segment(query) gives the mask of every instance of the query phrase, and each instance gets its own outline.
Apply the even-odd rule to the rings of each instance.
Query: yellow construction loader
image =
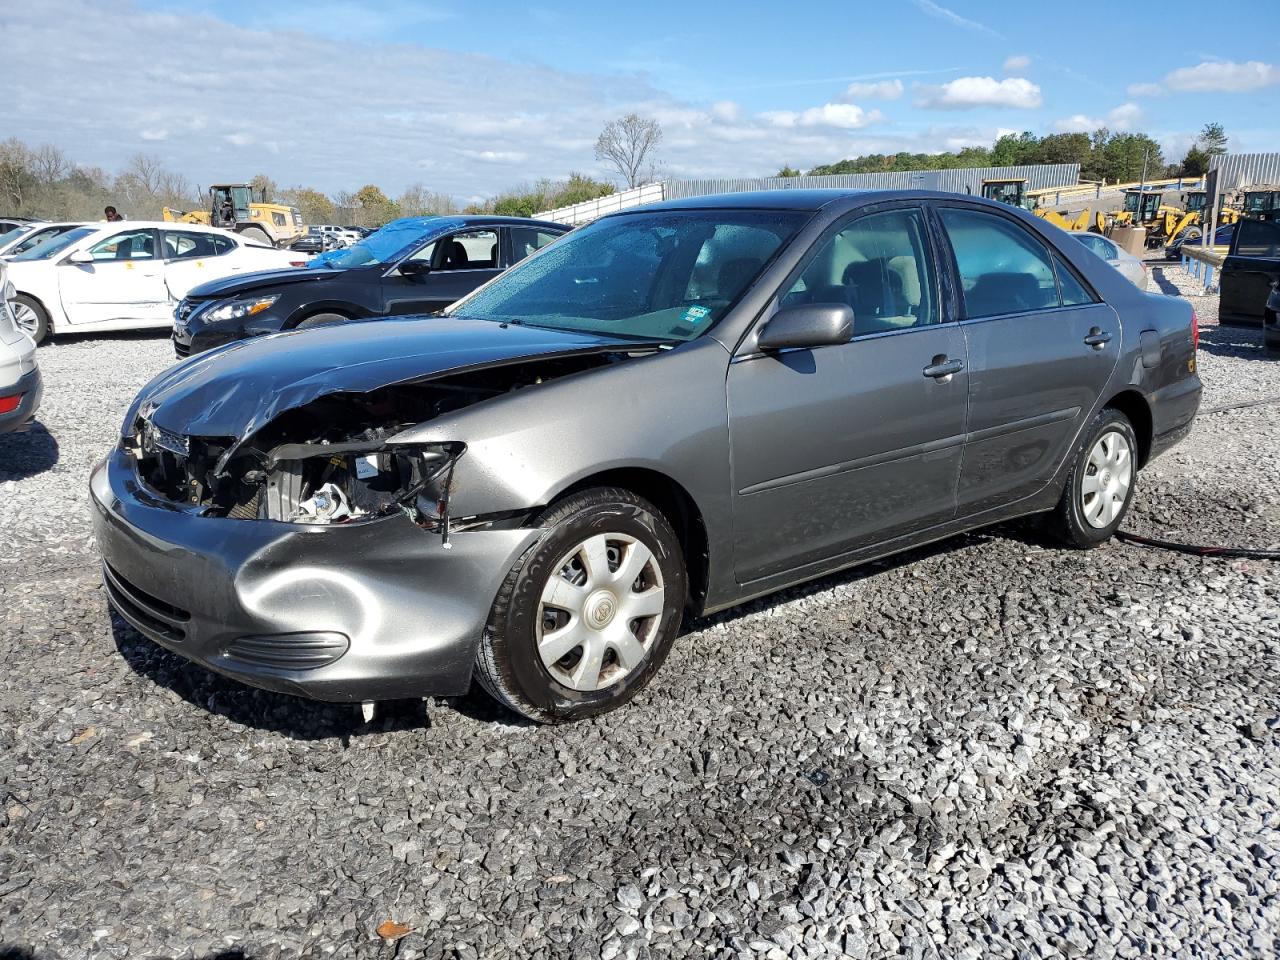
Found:
[[[247,240],[269,246],[285,247],[307,232],[297,207],[267,202],[263,191],[255,191],[250,184],[217,184],[209,187],[210,206],[208,210],[184,212],[166,207],[163,211],[164,221],[194,223],[215,226],[241,234]]]
[[[1035,215],[1067,231],[1086,231],[1098,233],[1105,232],[1106,220],[1102,212],[1094,212],[1089,207],[1072,216],[1067,210],[1057,211],[1046,208],[1038,208],[1033,211]]]

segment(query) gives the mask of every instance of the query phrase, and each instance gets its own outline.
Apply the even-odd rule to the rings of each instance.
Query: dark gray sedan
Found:
[[[445,316],[299,331],[226,346],[172,368],[143,389],[126,415],[119,444],[92,473],[93,512],[109,598],[125,620],[168,649],[251,685],[338,701],[460,694],[476,679],[510,708],[544,722],[585,717],[623,704],[653,678],[689,614],[702,615],[860,562],[1020,515],[1043,514],[1067,545],[1089,548],[1111,537],[1125,517],[1139,469],[1189,431],[1200,399],[1194,313],[1184,301],[1143,293],[1062,231],[1007,205],[943,193],[786,191],[669,202],[607,217],[566,236],[453,306]]]

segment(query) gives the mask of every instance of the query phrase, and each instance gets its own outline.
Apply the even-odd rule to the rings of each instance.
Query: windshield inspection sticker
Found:
[[[697,305],[693,305],[686,308],[680,320],[686,323],[696,324],[704,319],[711,312],[709,308]]]

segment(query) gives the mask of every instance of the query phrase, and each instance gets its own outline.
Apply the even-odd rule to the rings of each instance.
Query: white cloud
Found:
[[[224,136],[225,141],[237,147],[244,147],[254,142],[254,137],[249,134],[242,132],[238,132]]]
[[[900,79],[894,79],[875,82],[855,82],[850,84],[841,96],[842,101],[853,101],[865,99],[895,100],[901,97],[904,91],[904,86]]]
[[[711,113],[716,119],[727,122],[735,122],[741,117],[741,109],[738,104],[732,101],[719,101],[711,105]]]
[[[1248,92],[1280,83],[1280,66],[1257,61],[1239,63],[1231,61],[1206,61],[1197,65],[1178,68],[1165,75],[1161,83],[1139,83],[1129,87],[1129,95],[1134,96],[1154,96],[1169,92],[1224,92],[1229,93]]]
[[[962,77],[940,86],[920,86],[917,101],[918,106],[935,109],[966,109],[985,106],[1023,108],[1033,108],[1041,105],[1042,100],[1039,86],[1023,78],[1007,78],[999,81],[991,77]]]
[[[139,135],[142,140],[154,142],[167,140],[169,135],[168,129],[143,129],[139,131]]]
[[[1015,73],[1020,73],[1026,70],[1031,64],[1031,58],[1026,55],[1011,55],[1005,59],[1003,66],[1003,70],[1006,74]]]
[[[774,111],[761,114],[762,118],[777,127],[783,128],[824,126],[845,129],[858,129],[882,121],[884,116],[877,110],[867,111],[856,105],[843,103],[829,103],[819,107],[813,107],[800,112],[788,111]]]
[[[915,6],[929,15],[961,28],[1001,38],[1003,35],[991,27],[976,21],[965,18],[949,8],[944,7],[932,0],[912,0]]]
[[[1105,127],[1114,131],[1125,132],[1133,130],[1142,117],[1142,110],[1138,105],[1128,102],[1111,109],[1105,117],[1091,117],[1084,114],[1077,114],[1055,121],[1051,126],[1055,132],[1064,133],[1081,132],[1090,133],[1100,128]]]
[[[1111,110],[1108,115],[1109,124],[1114,130],[1125,131],[1132,130],[1142,118],[1142,110],[1138,105],[1131,102],[1127,102]]]

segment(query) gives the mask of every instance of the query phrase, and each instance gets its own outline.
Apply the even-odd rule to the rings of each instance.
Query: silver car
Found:
[[[126,414],[118,443],[91,475],[92,510],[108,596],[123,619],[169,650],[250,685],[337,701],[462,694],[475,678],[510,708],[539,721],[565,721],[614,708],[636,694],[658,671],[688,614],[701,615],[867,560],[1017,516],[1041,513],[1066,544],[1089,548],[1111,537],[1125,517],[1139,469],[1189,431],[1199,403],[1194,313],[1184,301],[1145,294],[1057,229],[1005,204],[948,194],[785,190],[663,203],[615,214],[566,235],[431,319],[398,319],[289,332],[223,346],[167,370],[141,391]]]
[[[1108,238],[1096,233],[1081,231],[1072,231],[1071,235],[1087,248],[1095,253],[1128,279],[1141,290],[1148,290],[1150,278],[1148,269],[1144,261],[1125,250]]]
[[[36,343],[19,328],[10,302],[15,292],[7,277],[7,266],[0,260],[0,434],[21,429],[31,420],[39,406],[42,393],[42,383],[36,359]]]

